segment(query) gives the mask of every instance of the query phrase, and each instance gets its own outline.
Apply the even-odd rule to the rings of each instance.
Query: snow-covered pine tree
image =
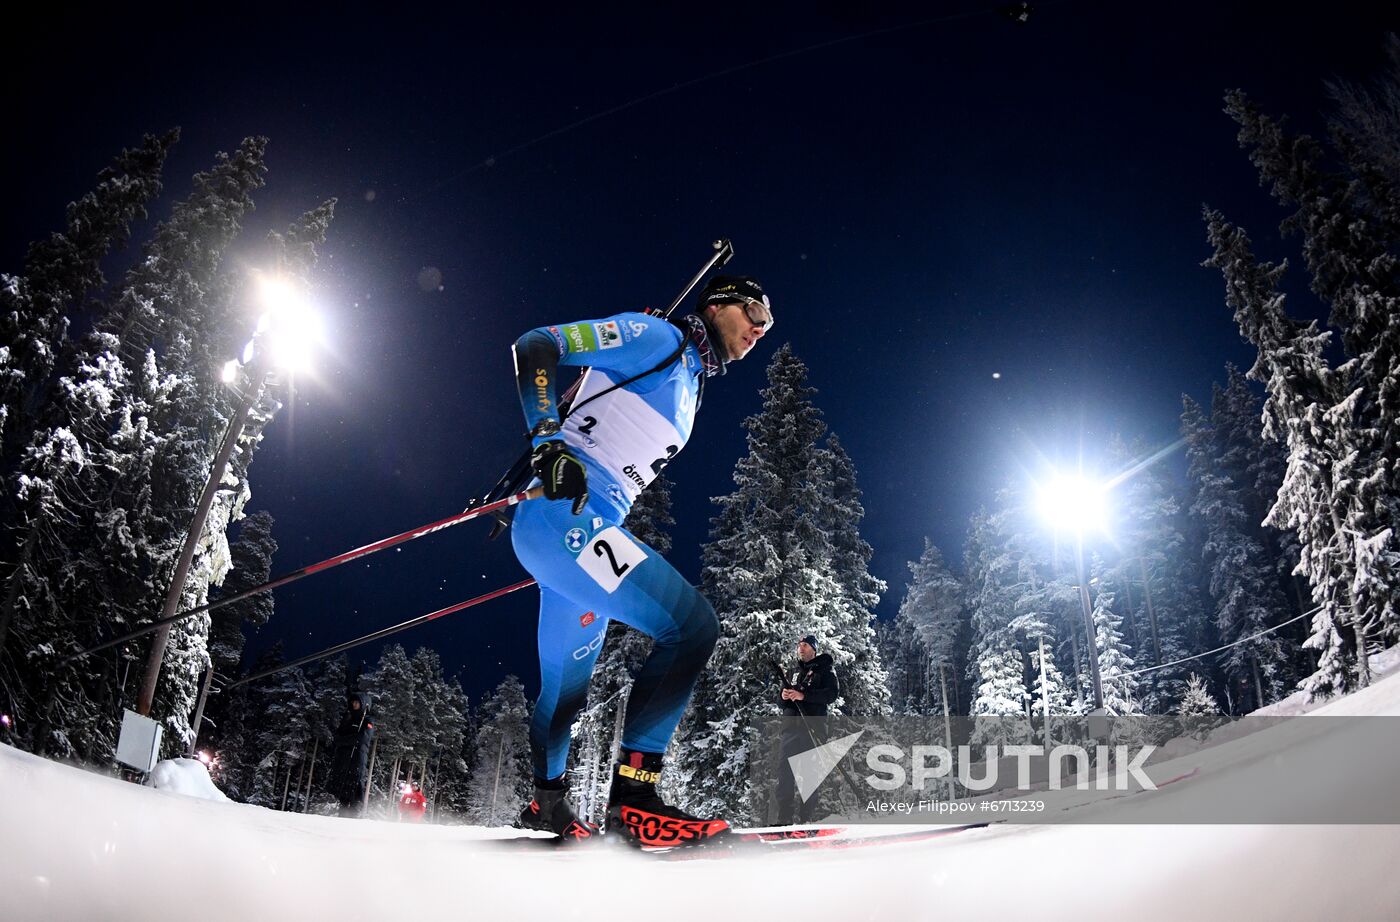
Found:
[[[1246,486],[1245,495],[1250,519],[1274,564],[1281,591],[1295,603],[1298,615],[1304,613],[1311,606],[1306,600],[1310,594],[1306,581],[1294,571],[1302,554],[1296,534],[1290,530],[1274,528],[1266,523],[1269,511],[1277,500],[1286,472],[1287,458],[1284,446],[1275,441],[1265,441],[1262,428],[1263,401],[1249,384],[1247,376],[1233,364],[1228,363],[1224,403],[1228,407],[1227,418],[1239,433],[1230,440],[1241,447],[1244,469],[1242,476]],[[1279,635],[1283,637],[1296,637],[1299,647],[1307,635],[1306,624]]]
[[[271,533],[273,520],[269,512],[261,510],[244,517],[238,528],[238,537],[230,549],[230,574],[222,586],[219,595],[225,597],[232,596],[268,581],[277,544]],[[244,624],[255,629],[267,623],[273,612],[275,601],[270,591],[224,606],[210,614],[209,652],[216,670],[232,676],[241,662],[246,637],[243,632]]]
[[[373,696],[373,711],[376,730],[376,758],[374,787],[396,800],[401,761],[423,755],[417,751],[421,742],[422,717],[415,699],[415,675],[409,656],[400,644],[391,644],[383,649],[374,671],[363,678],[363,683]]]
[[[847,715],[865,717],[888,715],[891,709],[885,670],[875,638],[873,612],[888,584],[868,572],[873,550],[861,535],[860,526],[865,514],[854,463],[837,436],[833,433],[828,435],[824,449],[819,456],[825,467],[820,476],[827,488],[824,528],[829,540],[831,557],[830,569],[840,588],[843,605],[839,619],[823,650],[832,655],[837,665],[842,702],[840,712]]]
[[[1134,670],[1133,651],[1120,632],[1122,619],[1112,611],[1116,601],[1116,588],[1101,561],[1096,556],[1091,571],[1096,574],[1093,617],[1104,707],[1111,716],[1129,716],[1143,713],[1137,702],[1137,677],[1126,674]]]
[[[413,778],[423,784],[431,773],[440,771],[442,760],[458,758],[467,722],[467,702],[459,683],[447,681],[442,670],[440,656],[433,650],[425,647],[416,650],[410,662],[414,683],[414,700],[419,716],[419,739],[416,746],[418,758],[410,761],[408,772]]]
[[[621,727],[631,686],[651,648],[651,638],[615,620],[609,623],[604,645],[590,680],[587,703],[574,726],[568,771],[580,817],[601,825],[606,809],[615,751],[621,740]],[[671,514],[671,484],[663,472],[639,495],[624,524],[636,538],[664,556],[671,550],[670,528],[675,524]]]
[[[1193,673],[1189,676],[1186,692],[1179,705],[1177,714],[1180,719],[1183,732],[1198,739],[1204,739],[1209,732],[1221,723],[1219,706],[1211,693],[1205,681],[1200,675]]]
[[[843,590],[831,572],[831,545],[822,525],[830,488],[824,483],[820,443],[826,428],[813,402],[806,367],[785,344],[770,361],[761,411],[745,420],[749,452],[735,464],[735,491],[715,500],[720,508],[703,551],[702,590],[718,611],[722,632],[673,749],[673,781],[685,807],[701,815],[723,815],[741,821],[753,819],[749,764],[755,751],[757,722],[778,714],[779,690],[772,663],[790,661],[798,638],[812,632],[822,644],[840,643],[835,631],[843,624]]]
[[[196,189],[157,229],[93,333],[77,348],[72,372],[61,378],[23,457],[18,484],[18,547],[4,602],[20,644],[6,644],[10,662],[19,662],[36,725],[50,727],[31,743],[100,756],[110,747],[119,708],[109,698],[117,680],[106,659],[83,661],[60,670],[53,668],[53,658],[156,614],[194,498],[207,475],[211,426],[221,421],[212,395],[216,377],[207,353],[208,329],[226,316],[225,286],[218,277],[219,259],[251,204],[251,191],[261,183],[263,140],[250,138],[233,157],[221,156],[213,171],[196,177]],[[167,738],[174,748],[188,735],[188,718],[206,660],[207,618],[194,618],[175,633],[191,642],[174,644],[166,706]],[[210,559],[192,575],[186,605],[202,602],[209,581],[227,570],[226,543],[212,545]],[[159,334],[161,351],[151,348]]]
[[[1319,654],[1318,669],[1302,683],[1310,698],[1344,692],[1354,686],[1353,652],[1348,651],[1339,627],[1353,628],[1351,586],[1356,577],[1355,554],[1350,551],[1354,539],[1343,528],[1350,501],[1337,461],[1348,453],[1352,440],[1350,402],[1345,384],[1323,356],[1331,334],[1319,330],[1316,322],[1303,324],[1290,318],[1283,309],[1284,296],[1277,289],[1284,267],[1256,261],[1246,234],[1209,208],[1204,213],[1213,254],[1205,264],[1219,269],[1226,281],[1226,298],[1244,337],[1258,349],[1259,357],[1248,376],[1265,384],[1264,438],[1286,443],[1289,461],[1283,484],[1266,522],[1276,528],[1294,530],[1302,552],[1297,570],[1310,581],[1317,609],[1306,646]]]
[[[1188,679],[1188,690],[1182,700],[1177,713],[1182,717],[1211,716],[1220,714],[1219,706],[1202,677],[1196,673],[1191,673]]]
[[[1275,569],[1251,520],[1248,495],[1254,481],[1248,469],[1249,443],[1240,439],[1241,430],[1224,389],[1215,386],[1211,420],[1207,422],[1201,409],[1190,397],[1185,398],[1182,423],[1196,496],[1191,511],[1200,521],[1207,537],[1202,551],[1209,575],[1209,588],[1215,604],[1215,618],[1221,641],[1229,645],[1259,634],[1281,620],[1288,608],[1275,579]],[[1229,648],[1224,661],[1224,673],[1240,690],[1242,700],[1247,689],[1258,708],[1277,698],[1288,673],[1288,655],[1276,634],[1270,633]]]
[[[1064,547],[1034,544],[1027,562],[1028,581],[1017,590],[1013,623],[1023,622],[1033,627],[1030,632],[1017,628],[1024,637],[1024,652],[1038,663],[1039,638],[1043,637],[1047,645],[1047,660],[1056,662],[1071,701],[1069,713],[1079,714],[1089,710],[1092,692],[1087,658],[1088,642],[1075,568]],[[1038,680],[1038,666],[1030,674]],[[1028,679],[1032,689],[1035,682]]]
[[[323,792],[330,772],[335,729],[345,711],[349,689],[349,664],[346,656],[342,655],[314,665],[307,669],[307,677],[310,688],[308,711],[306,716],[311,752],[304,786],[307,793],[302,800],[302,810],[312,813],[319,793]],[[329,793],[322,793],[320,799],[325,812],[331,812],[333,798]]]
[[[1400,142],[1381,133],[1368,135],[1377,145],[1358,144],[1358,124],[1383,124],[1395,114],[1389,106],[1400,87],[1394,68],[1381,79],[1378,95],[1353,92],[1343,98],[1352,105],[1348,115],[1333,120],[1333,140],[1342,156],[1333,168],[1322,145],[1307,136],[1289,137],[1281,123],[1263,114],[1241,91],[1227,95],[1227,110],[1240,125],[1240,142],[1279,203],[1295,210],[1283,223],[1284,230],[1300,231],[1313,291],[1330,307],[1330,324],[1338,330],[1349,361],[1336,370],[1348,398],[1332,405],[1335,423],[1346,436],[1345,450],[1338,449],[1332,472],[1334,489],[1347,493],[1345,505],[1334,504],[1353,576],[1350,582],[1353,624],[1360,638],[1400,635],[1400,532],[1393,527],[1400,514],[1400,308],[1400,225],[1396,220],[1396,178],[1376,166],[1396,157]]]
[[[1213,405],[1211,423],[1220,444],[1230,446],[1222,457],[1222,463],[1241,488],[1240,494],[1248,515],[1248,531],[1262,545],[1265,558],[1271,559],[1278,589],[1275,600],[1288,599],[1294,603],[1288,612],[1280,611],[1280,615],[1305,613],[1309,606],[1304,600],[1305,582],[1292,573],[1301,555],[1296,534],[1266,524],[1268,512],[1276,501],[1286,470],[1286,457],[1279,443],[1264,441],[1262,429],[1262,399],[1256,395],[1245,374],[1232,364],[1227,364],[1227,382],[1220,395],[1218,407]],[[1274,634],[1283,645],[1286,661],[1280,665],[1279,676],[1291,687],[1305,662],[1300,646],[1307,636],[1306,626],[1300,624]]]
[[[26,514],[16,476],[26,446],[35,441],[35,431],[53,416],[48,407],[54,397],[56,373],[71,371],[76,361],[68,332],[75,322],[84,323],[105,282],[101,269],[102,258],[126,241],[132,222],[146,216],[146,206],[159,195],[165,158],[178,138],[178,129],[159,136],[146,136],[139,148],[124,150],[111,166],[98,173],[98,187],[67,207],[66,229],[30,246],[22,276],[0,273],[0,519],[8,526],[0,530],[0,649],[0,709],[35,716],[33,674],[25,661],[5,656],[11,625],[25,604],[14,596],[16,569],[34,562],[42,544],[51,544],[54,536],[36,535],[23,526]],[[134,653],[123,649],[112,663],[113,672],[124,671]],[[76,448],[68,438],[56,447],[62,452]],[[51,511],[60,504],[56,495],[45,496]],[[95,715],[86,714],[86,723],[97,723]],[[24,686],[18,701],[13,694]]]
[[[934,712],[928,680],[927,654],[922,643],[914,632],[911,622],[897,618],[890,620],[881,620],[876,622],[876,639],[882,661],[886,667],[887,679],[893,713],[897,715],[921,715]]]
[[[1146,463],[1153,455],[1141,444],[1129,447],[1114,438],[1108,452],[1117,466],[1134,472],[1117,488],[1120,516],[1113,533],[1123,555],[1112,573],[1121,591],[1119,605],[1136,629],[1131,635],[1139,664],[1155,666],[1172,663],[1188,655],[1188,637],[1199,631],[1205,619],[1200,592],[1201,579],[1199,565],[1186,533],[1188,526],[1177,494],[1181,487],[1162,463]],[[1143,674],[1139,687],[1140,703],[1145,714],[1164,714],[1172,712],[1185,690],[1185,664],[1181,664]]]
[[[1041,612],[1034,611],[1014,618],[1009,628],[1023,640],[1027,663],[1031,676],[1028,702],[1032,724],[1043,728],[1047,726],[1047,705],[1051,741],[1064,741],[1070,734],[1071,719],[1083,713],[1083,708],[1076,699],[1072,685],[1066,681],[1055,660],[1055,634],[1051,621]],[[1042,728],[1041,744],[1046,743]]]
[[[302,669],[292,667],[253,683],[248,696],[251,711],[245,716],[247,738],[257,756],[246,795],[249,803],[280,809],[290,796],[292,776],[311,746],[311,729],[308,718],[314,713],[313,689]],[[259,661],[265,666],[280,664],[283,658],[280,643]]]
[[[521,682],[510,674],[481,704],[466,805],[467,821],[484,826],[500,826],[513,824],[524,806],[534,796],[528,737],[529,709]]]
[[[179,135],[178,128],[159,136],[146,135],[138,148],[123,150],[114,163],[97,174],[98,187],[68,206],[64,230],[30,246],[22,276],[0,273],[0,472],[7,487],[0,502],[8,513],[12,498],[10,483],[20,451],[31,440],[39,412],[49,399],[55,371],[60,369],[69,347],[68,332],[74,323],[87,321],[88,297],[98,294],[105,284],[100,262],[110,252],[126,242],[133,221],[146,217],[146,206],[160,194],[163,163]],[[5,625],[0,621],[0,648],[4,645]]]
[[[1029,589],[1027,563],[1015,540],[1015,503],[1009,490],[998,493],[995,512],[981,510],[974,514],[964,555],[974,644],[967,666],[975,690],[969,714],[977,719],[972,742],[979,745],[1001,745],[1027,742],[1025,664],[1018,637],[1012,624]]]
[[[901,710],[907,713],[953,714],[952,688],[964,666],[957,657],[959,650],[958,638],[965,622],[963,586],[946,567],[941,551],[926,537],[920,559],[908,563],[911,579],[892,627],[900,647],[888,652],[900,659],[890,662],[891,674],[900,676],[897,686],[892,680],[891,689]]]
[[[471,764],[475,757],[479,715],[463,695],[462,699],[465,705],[462,742],[455,753],[443,752],[440,766],[433,779],[433,789],[430,796],[438,813],[460,818],[466,816],[470,792]],[[455,678],[452,683],[460,690],[460,685]]]
[[[254,712],[251,697],[253,690],[250,685],[241,685],[218,696],[217,708],[219,715],[210,749],[215,757],[211,773],[216,784],[227,796],[236,801],[247,802],[251,792],[254,769],[259,758],[256,754],[251,723]],[[266,660],[259,658],[253,668]]]
[[[1386,39],[1387,69],[1370,87],[1340,80],[1328,82],[1328,88],[1337,106],[1327,119],[1330,137],[1348,172],[1357,182],[1353,191],[1356,207],[1368,214],[1389,241],[1400,239],[1400,140],[1400,52],[1400,37],[1392,32]]]

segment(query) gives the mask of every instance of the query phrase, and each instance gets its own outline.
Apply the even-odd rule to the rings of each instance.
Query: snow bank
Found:
[[[1306,701],[1306,692],[1299,690],[1285,698],[1252,712],[1250,716],[1273,717],[1298,716],[1314,712],[1328,704],[1330,699],[1319,699],[1310,703]],[[1394,672],[1400,663],[1400,645],[1395,645],[1370,658],[1369,663],[1373,676],[1373,682]]]
[[[839,851],[803,850],[675,862],[607,847],[573,852],[503,849],[485,841],[506,831],[301,815],[154,791],[0,747],[0,916],[7,922],[46,919],[145,919],[195,915],[203,922],[258,919],[431,920],[609,919],[638,914],[671,922],[762,919],[911,920],[997,919],[1025,915],[1037,920],[1390,919],[1400,918],[1400,876],[1393,871],[1400,842],[1398,825],[1186,825],[1172,819],[1228,796],[1300,723],[1288,724],[1177,759],[1179,770],[1200,769],[1190,779],[1147,794],[1075,806],[1084,793],[1055,792],[1052,809],[1125,825],[998,825],[937,839]],[[1393,765],[1348,765],[1308,787],[1321,815],[1335,815],[1338,803],[1380,803],[1394,796]],[[1393,676],[1317,709],[1322,714],[1400,716],[1400,679]]]
[[[185,758],[178,758],[159,762],[150,774],[146,782],[148,786],[161,790],[192,797],[216,801],[228,801],[227,797],[215,786],[210,777],[206,766],[198,760]]]

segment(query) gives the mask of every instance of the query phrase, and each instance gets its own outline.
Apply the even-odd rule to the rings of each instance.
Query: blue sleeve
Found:
[[[528,432],[544,419],[559,420],[557,379],[559,365],[588,366],[605,369],[624,379],[650,370],[674,352],[681,343],[682,331],[663,318],[639,313],[623,313],[608,318],[533,329],[519,338],[514,347],[517,381]],[[537,438],[535,444],[545,439]]]

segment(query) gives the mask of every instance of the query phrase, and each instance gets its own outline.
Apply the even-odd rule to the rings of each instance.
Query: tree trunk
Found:
[[[1354,628],[1356,639],[1357,648],[1358,676],[1360,687],[1367,687],[1371,684],[1370,677],[1369,656],[1366,648],[1367,638],[1364,629],[1360,624],[1356,624]]]
[[[305,774],[307,763],[305,756],[303,756],[298,765],[297,780],[295,786],[296,796],[300,799],[302,788],[302,784]],[[299,812],[304,812],[304,808],[296,811]],[[296,805],[294,802],[294,809],[296,809]]]
[[[946,680],[943,663],[939,663],[938,667],[940,683],[942,689],[945,747],[949,753],[953,752],[951,737],[950,718]],[[949,800],[956,800],[956,789],[950,775],[947,781]]]
[[[0,610],[0,651],[3,651],[18,600],[19,584],[18,575],[31,563],[38,539],[38,533],[36,529],[31,528],[20,555],[20,562],[8,572],[9,585],[6,594],[4,605]]]
[[[429,807],[430,812],[429,817],[430,821],[435,822],[438,814],[439,793],[442,755],[440,750],[436,758],[432,778],[431,796]]]
[[[1263,707],[1266,703],[1262,686],[1261,674],[1257,657],[1251,657],[1252,670],[1255,686],[1257,707]]]
[[[1299,614],[1305,614],[1308,610],[1308,606],[1303,591],[1302,582],[1297,574],[1292,574],[1290,581]],[[1306,623],[1304,621],[1304,634],[1303,639],[1307,638]]]
[[[377,746],[378,738],[376,737],[372,742],[369,764],[364,791],[362,797],[362,812],[367,808],[369,801],[369,796],[372,789],[372,782],[377,753]]]
[[[1145,603],[1149,618],[1156,658],[1156,665],[1161,665],[1163,661],[1160,643],[1157,621],[1153,604],[1149,577],[1144,558],[1138,557],[1144,590]]]
[[[1083,674],[1083,668],[1080,650],[1077,640],[1077,630],[1071,624],[1070,637],[1075,665],[1075,679],[1074,683],[1075,699],[1078,706],[1078,711],[1082,713],[1084,709],[1084,700],[1082,692],[1082,683],[1080,678]]]
[[[1141,642],[1131,592],[1131,581],[1124,578],[1123,583],[1126,600],[1126,612],[1131,633],[1134,651],[1141,649]]]
[[[280,800],[279,810],[286,810],[287,797],[291,779],[292,771],[291,765],[288,764],[282,792]]]
[[[319,738],[313,738],[313,749],[311,757],[309,769],[307,774],[305,792],[303,798],[303,812],[309,812],[310,796],[312,789],[314,777],[314,772],[319,746]]]
[[[498,757],[496,765],[491,796],[489,820],[488,825],[494,827],[496,820],[496,807],[503,765],[504,737],[504,732],[499,733],[498,744]]]

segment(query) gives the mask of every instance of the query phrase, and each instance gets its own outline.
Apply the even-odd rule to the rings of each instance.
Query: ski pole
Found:
[[[517,493],[484,506],[469,509],[450,517],[436,521],[329,558],[283,575],[257,586],[151,622],[116,638],[69,655],[59,661],[60,666],[94,653],[102,651],[155,631],[166,625],[246,599],[254,595],[283,586],[307,576],[330,569],[372,554],[463,523],[543,495],[542,488],[536,487],[527,491]]]
[[[223,687],[228,690],[277,673],[380,639],[421,624],[483,603],[536,584],[532,578],[520,582],[380,630],[281,665],[242,678]]]

